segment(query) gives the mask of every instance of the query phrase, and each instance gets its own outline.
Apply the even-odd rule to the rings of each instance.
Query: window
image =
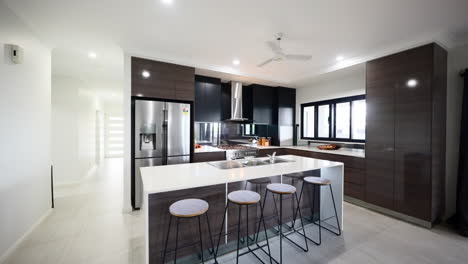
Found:
[[[121,157],[123,156],[123,138],[124,134],[123,127],[123,117],[119,116],[114,116],[106,115],[105,122],[105,154],[104,154],[106,158]]]
[[[318,108],[318,128],[317,126],[318,132],[318,137],[325,138],[329,137],[330,135],[330,109],[329,105],[320,105]]]
[[[302,123],[301,138],[303,139],[358,142],[365,142],[366,112],[366,108],[365,95],[356,96],[303,104],[301,106],[301,113]]]
[[[315,106],[309,106],[303,108],[303,117],[304,115],[303,124],[303,137],[306,137],[311,138],[315,137],[314,130],[315,132]]]

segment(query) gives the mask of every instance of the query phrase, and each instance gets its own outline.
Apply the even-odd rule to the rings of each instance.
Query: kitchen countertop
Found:
[[[241,144],[241,145],[259,149],[272,149],[283,148],[301,150],[322,153],[338,155],[350,156],[360,158],[365,158],[365,149],[345,148],[341,148],[337,150],[321,150],[316,147],[321,144],[302,145],[294,146],[257,146],[257,144]],[[211,146],[204,145],[201,149],[195,149],[195,153],[217,152],[221,152],[225,151],[225,150]]]
[[[152,193],[172,191],[219,184],[273,176],[274,175],[294,173],[311,170],[342,166],[343,163],[290,155],[285,155],[281,158],[291,160],[294,162],[289,162],[258,166],[230,169],[220,169],[208,164],[211,162],[195,163],[191,163],[163,166],[145,167],[141,168],[141,172],[145,196]]]
[[[254,148],[261,149],[272,149],[283,148],[300,150],[316,152],[330,154],[349,156],[361,158],[365,158],[365,151],[364,149],[342,148],[341,148],[337,150],[321,150],[316,147],[321,144],[302,145],[296,146],[258,146],[255,144],[245,144],[245,146],[256,147]]]

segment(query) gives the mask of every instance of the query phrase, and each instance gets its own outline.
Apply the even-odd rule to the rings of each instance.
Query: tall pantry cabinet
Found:
[[[440,218],[444,212],[445,192],[445,143],[447,52],[437,44],[433,43],[368,62],[366,66],[366,90],[367,112],[366,145],[366,202],[402,214],[423,225],[430,226]]]

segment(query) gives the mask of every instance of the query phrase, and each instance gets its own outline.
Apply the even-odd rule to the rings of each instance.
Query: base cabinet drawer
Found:
[[[345,164],[344,173],[344,181],[356,184],[363,185],[365,184],[365,170],[348,167]]]
[[[258,157],[266,157],[268,155],[272,155],[275,151],[277,156],[282,155],[286,155],[288,154],[285,149],[281,148],[277,148],[279,149],[259,149],[258,152]]]
[[[363,185],[356,184],[348,182],[344,182],[344,194],[347,196],[364,201],[365,199],[365,190]]]
[[[215,161],[226,160],[226,156],[225,152],[206,152],[204,153],[194,153],[192,161],[192,163],[204,162]]]

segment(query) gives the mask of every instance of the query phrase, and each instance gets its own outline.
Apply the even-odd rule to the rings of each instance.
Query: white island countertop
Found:
[[[342,166],[343,163],[284,154],[281,158],[290,160],[293,162],[288,162],[257,166],[229,169],[220,169],[213,166],[208,162],[200,163],[192,163],[162,166],[148,167],[141,168],[143,187],[145,195],[155,193],[179,190],[225,183],[234,182],[285,174],[294,173],[331,167]]]

